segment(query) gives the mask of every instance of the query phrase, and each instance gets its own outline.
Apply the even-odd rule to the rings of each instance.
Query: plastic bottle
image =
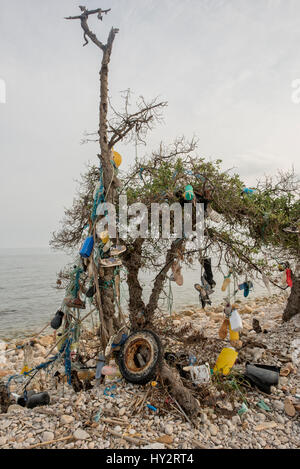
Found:
[[[234,348],[230,347],[226,347],[228,348],[223,348],[216,362],[216,364],[214,368],[214,373],[220,372],[224,375],[228,375],[235,362],[238,355]]]

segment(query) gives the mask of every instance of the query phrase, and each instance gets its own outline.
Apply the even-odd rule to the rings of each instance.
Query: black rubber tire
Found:
[[[125,380],[134,384],[145,384],[154,379],[159,371],[162,361],[162,345],[160,339],[154,332],[147,330],[143,330],[132,333],[121,347],[118,357],[118,362],[120,371]],[[141,353],[146,365],[142,366],[137,362],[136,354]]]

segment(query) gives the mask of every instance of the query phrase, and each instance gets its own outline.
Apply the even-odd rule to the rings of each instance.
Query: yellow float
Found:
[[[120,154],[112,149],[113,156],[113,160],[117,168],[121,165],[122,161],[122,158]]]

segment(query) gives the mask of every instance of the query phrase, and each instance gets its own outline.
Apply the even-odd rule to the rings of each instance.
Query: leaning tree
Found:
[[[293,286],[283,318],[288,319],[299,312],[299,271],[296,267],[299,257],[298,233],[292,228],[297,222],[299,214],[299,184],[292,172],[278,175],[275,179],[266,178],[258,183],[256,189],[247,189],[237,174],[221,169],[221,160],[209,161],[198,155],[197,142],[180,138],[168,146],[162,143],[157,150],[142,158],[137,158],[126,174],[119,173],[113,158],[113,148],[119,142],[145,142],[147,134],[162,117],[162,111],[167,103],[156,100],[147,103],[142,97],[137,101],[135,110],[131,111],[130,91],[125,92],[123,109],[115,110],[108,96],[108,70],[114,38],[118,30],[111,28],[106,45],[102,43],[90,29],[88,23],[89,16],[96,15],[99,19],[110,10],[88,10],[84,7],[80,7],[82,14],[67,19],[79,19],[84,32],[85,46],[91,40],[101,52],[99,127],[97,134],[86,134],[86,141],[95,140],[100,144],[99,166],[92,165],[83,176],[72,207],[66,211],[62,226],[53,236],[51,246],[60,249],[78,249],[88,234],[93,240],[93,250],[89,258],[83,260],[83,269],[76,272],[78,292],[86,294],[91,284],[95,291],[93,301],[99,313],[101,345],[104,351],[109,340],[124,323],[124,317],[120,312],[120,297],[119,293],[120,269],[104,268],[101,263],[104,244],[97,227],[107,216],[107,202],[112,203],[118,214],[120,196],[126,196],[128,205],[142,203],[148,210],[146,217],[151,224],[151,206],[156,203],[163,209],[164,204],[177,203],[183,209],[187,204],[192,206],[192,228],[196,227],[197,220],[195,213],[196,203],[203,204],[205,228],[201,247],[193,245],[185,233],[168,238],[152,238],[144,235],[132,236],[131,228],[122,239],[120,219],[117,224],[116,242],[126,246],[126,251],[122,255],[122,262],[126,269],[126,280],[129,292],[128,308],[131,332],[141,329],[155,329],[154,321],[167,281],[178,281],[181,266],[199,262],[200,269],[207,269],[207,263],[211,258],[216,259],[216,268],[221,270],[225,277],[233,279],[234,286],[243,285],[256,278],[262,279],[269,290],[270,284],[284,290],[289,287],[278,278],[278,264],[285,265],[285,271],[291,267]],[[160,375],[184,409],[190,413],[196,413],[199,404],[190,391],[183,386],[179,376],[164,362],[160,370]],[[149,299],[145,301],[139,275],[144,268],[153,273],[152,288]],[[131,227],[138,231],[143,225],[137,209],[132,218]],[[209,294],[204,281],[199,291],[203,307],[209,300]],[[226,292],[229,303],[236,293],[235,288],[231,296],[229,288]],[[163,216],[159,220],[159,231],[164,229]],[[105,208],[104,212],[98,209],[101,205]],[[175,222],[171,213],[171,226]],[[210,287],[214,287],[212,277]]]

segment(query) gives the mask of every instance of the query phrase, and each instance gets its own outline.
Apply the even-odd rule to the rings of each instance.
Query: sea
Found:
[[[64,291],[56,288],[57,273],[67,264],[74,264],[74,259],[63,252],[54,252],[47,248],[29,249],[0,249],[0,340],[7,340],[27,336],[36,333],[51,320],[55,313],[60,307],[64,297]],[[173,311],[194,306],[200,307],[199,296],[193,285],[200,282],[200,265],[195,265],[192,269],[182,269],[184,280],[183,286],[179,286],[174,282],[166,281],[165,292],[159,306],[166,315]],[[224,278],[221,273],[213,269],[214,279],[217,284],[214,292],[211,296],[212,304],[218,306],[225,298],[226,294],[220,290]],[[151,292],[154,278],[153,273],[142,272],[140,278],[141,283],[144,287],[144,300],[147,301]],[[265,287],[258,282],[254,282],[254,288],[247,299],[269,295]],[[121,299],[122,309],[126,312],[128,300],[128,291],[124,280],[121,285]],[[239,292],[236,298],[245,301],[243,293]],[[89,310],[83,310],[83,315]]]

